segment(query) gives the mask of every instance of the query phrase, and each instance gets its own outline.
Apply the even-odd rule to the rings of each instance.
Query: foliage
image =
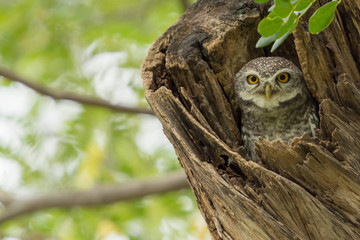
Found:
[[[91,0],[0,0],[0,65],[7,67],[41,84],[54,88],[100,97],[115,103],[131,106],[147,107],[139,74],[139,68],[149,46],[183,12],[178,0],[123,0],[119,1],[105,0],[101,1]],[[117,113],[104,109],[82,105],[71,102],[57,101],[41,96],[22,86],[0,78],[0,176],[0,190],[15,193],[35,194],[39,192],[49,192],[60,189],[85,189],[103,183],[124,182],[172,171],[180,168],[173,151],[164,141],[159,124],[155,118]],[[198,227],[198,213],[192,194],[188,189],[176,192],[97,208],[85,208],[57,209],[42,211],[9,221],[0,227],[0,238],[12,237],[16,239],[111,239],[143,239],[201,239],[195,236],[203,234],[205,226]]]
[[[275,51],[293,31],[297,26],[299,20],[317,0],[274,0],[273,5],[269,8],[270,14],[261,21],[258,26],[258,31],[261,35],[261,38],[257,41],[256,47],[264,47],[274,42],[270,52]],[[313,34],[317,34],[329,26],[334,17],[336,7],[340,4],[341,0],[338,1],[334,0],[322,6],[316,10],[309,20],[309,31]],[[265,3],[270,0],[254,0],[259,3]]]

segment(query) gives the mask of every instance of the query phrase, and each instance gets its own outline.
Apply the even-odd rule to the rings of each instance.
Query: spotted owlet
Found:
[[[280,57],[262,57],[252,60],[244,65],[241,69],[235,76],[234,80],[235,94],[241,110],[241,126],[242,138],[245,148],[253,160],[257,160],[254,149],[256,141],[261,137],[270,140],[282,140],[288,143],[294,138],[307,133],[311,136],[315,136],[315,130],[318,124],[318,119],[315,105],[305,83],[301,70],[288,60]]]

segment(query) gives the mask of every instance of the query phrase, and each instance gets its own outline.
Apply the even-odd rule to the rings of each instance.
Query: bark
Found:
[[[319,35],[311,35],[307,30],[306,16],[299,24],[296,31],[273,55],[285,57],[301,67],[310,90],[319,105],[320,125],[317,138],[303,137],[295,139],[290,146],[280,141],[261,140],[256,149],[262,160],[259,164],[249,160],[241,146],[239,111],[234,101],[232,77],[247,61],[260,56],[270,56],[269,49],[256,49],[255,44],[259,36],[256,31],[256,27],[266,10],[249,0],[199,0],[171,27],[152,45],[142,67],[142,76],[148,102],[163,124],[165,133],[173,145],[195,195],[200,209],[207,222],[213,239],[360,239],[360,77],[359,73],[360,65],[360,28],[359,1],[342,1],[332,25]],[[315,8],[327,2],[321,0]]]

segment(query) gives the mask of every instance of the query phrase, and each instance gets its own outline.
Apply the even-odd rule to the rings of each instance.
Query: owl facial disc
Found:
[[[260,64],[251,64],[254,62],[249,62],[236,74],[234,84],[240,100],[252,103],[262,109],[271,110],[280,107],[282,103],[286,102],[294,98],[304,91],[306,87],[303,81],[303,77],[301,71],[294,65],[290,66],[286,64],[280,64],[270,67],[264,63]]]

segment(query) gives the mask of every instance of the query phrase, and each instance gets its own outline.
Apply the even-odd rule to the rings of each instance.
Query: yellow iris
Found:
[[[285,83],[289,81],[290,77],[288,73],[284,72],[285,73],[281,73],[277,76],[277,80],[282,83]]]
[[[247,78],[248,83],[252,85],[253,84],[254,84],[258,83],[259,79],[257,76],[253,75],[249,75]]]

